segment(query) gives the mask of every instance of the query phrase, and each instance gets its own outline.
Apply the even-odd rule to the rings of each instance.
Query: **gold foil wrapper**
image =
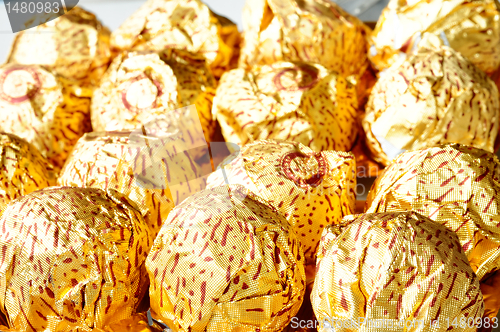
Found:
[[[135,13],[124,22],[111,36],[111,42],[113,46],[121,50],[136,50],[140,51],[149,50],[162,51],[168,49],[178,49],[200,54],[204,57],[215,77],[219,78],[226,71],[235,67],[235,63],[239,53],[240,35],[236,25],[226,18],[213,13],[201,0],[149,0]]]
[[[222,163],[225,165],[207,178],[207,188],[213,188],[230,184],[239,184],[261,197],[278,210],[285,218],[297,236],[302,246],[306,264],[314,265],[316,260],[316,251],[323,229],[326,225],[340,223],[343,217],[354,213],[356,180],[354,155],[344,152],[325,151],[317,153],[301,144],[292,142],[268,140],[254,142],[243,146],[236,157],[231,156]]]
[[[303,299],[305,287],[303,256],[298,239],[288,228],[286,220],[270,205],[240,185],[205,190],[190,197],[170,213],[167,221],[156,239],[147,259],[146,265],[151,281],[150,294],[152,311],[174,331],[210,332],[249,331],[281,331],[298,311]]]
[[[220,124],[224,138],[228,142],[235,143],[241,146],[252,141],[262,139],[280,139],[299,142],[318,152],[324,150],[350,151],[357,134],[356,110],[357,104],[356,87],[340,76],[320,65],[303,63],[278,62],[271,65],[255,66],[249,71],[238,69],[230,71],[223,76],[220,82],[214,99],[213,112]]]
[[[133,314],[147,288],[148,282],[144,261],[154,240],[140,213],[130,201],[114,190],[104,191],[92,188],[52,187],[23,196],[10,204],[0,219],[4,229],[0,234],[1,251],[0,276],[0,309],[7,314],[10,327],[24,331],[41,331],[50,332],[67,331],[73,328],[102,328],[116,321],[128,318]]]
[[[406,2],[406,1],[391,0],[379,19],[371,38],[370,60],[380,70],[387,68],[404,56],[421,47],[441,46],[446,45],[461,53],[479,68],[489,74],[493,73],[500,65],[500,6],[497,0],[486,0],[482,1],[468,0],[439,0]]]
[[[56,179],[53,167],[40,153],[34,146],[12,134],[0,133],[0,158],[1,162],[0,171],[0,215],[8,204],[13,200],[19,197],[43,188],[55,185]]]
[[[366,109],[363,125],[367,138],[367,142],[375,160],[385,165],[389,164],[391,160],[403,151],[426,148],[437,144],[456,143],[466,144],[493,152],[496,138],[498,133],[500,116],[500,97],[494,82],[460,54],[447,47],[436,49],[423,49],[406,59],[401,65],[392,67],[381,77],[372,90]]]
[[[210,141],[214,133],[216,124],[211,113],[213,98],[215,94],[216,83],[202,56],[178,50],[168,50],[159,53],[153,52],[125,52],[115,58],[103,79],[101,85],[95,92],[92,101],[91,112],[92,124],[94,131],[134,130],[147,123],[154,123],[168,113],[177,112],[179,108],[195,105],[203,132],[199,135],[192,132],[197,130],[190,124],[178,124],[179,129],[187,136],[191,137],[197,142],[193,144],[204,145]],[[165,132],[176,129],[164,128]],[[175,126],[172,122],[169,127]]]
[[[325,229],[318,257],[318,267],[311,297],[314,311],[319,322],[324,324],[318,328],[319,332],[332,331],[326,327],[326,322],[339,331],[443,331],[451,327],[454,319],[479,319],[483,317],[484,305],[478,279],[469,265],[456,235],[445,227],[413,212],[356,215],[345,217],[343,226],[329,226]],[[460,326],[459,331],[477,331],[473,323],[468,326]]]
[[[302,61],[318,63],[336,72],[345,77],[352,75],[360,77],[368,66],[368,45],[367,36],[372,31],[355,17],[350,15],[333,2],[325,0],[248,0],[244,9],[243,20],[245,34],[239,62],[239,66],[250,68],[258,64],[272,64],[278,61]]]
[[[116,322],[102,328],[95,328],[90,331],[92,332],[163,332],[163,328],[154,322],[152,326],[149,325],[147,315],[144,313],[139,313],[132,315],[132,317]],[[80,329],[76,329],[70,332],[87,332],[87,331]]]
[[[35,146],[40,152],[45,157],[58,169],[62,167],[74,145],[85,132],[91,131],[89,106],[91,94],[75,85],[70,81],[53,74],[42,67],[33,65],[29,66],[10,64],[0,66],[0,115],[2,119],[0,123],[0,131],[14,133]]]
[[[157,234],[172,208],[194,192],[204,189],[205,183],[198,165],[194,162],[192,157],[183,153],[181,142],[175,140],[175,136],[158,138],[139,135],[132,132],[93,132],[85,135],[79,140],[61,172],[58,183],[64,186],[100,188],[104,190],[113,189],[123,194],[136,203],[153,235]],[[175,154],[176,150],[180,152],[180,156]]]
[[[71,80],[75,80],[81,85],[85,86],[98,84],[112,57],[110,46],[110,31],[99,22],[95,15],[76,6],[65,14],[53,20],[17,34],[7,61],[9,63],[27,65],[40,65],[61,76]]]

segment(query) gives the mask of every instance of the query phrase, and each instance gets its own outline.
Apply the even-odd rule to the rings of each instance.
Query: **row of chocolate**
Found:
[[[499,95],[493,79],[498,76],[500,27],[498,1],[422,1],[410,6],[397,0],[390,3],[374,31],[329,1],[248,1],[243,42],[234,24],[212,12],[200,1],[150,0],[114,33],[101,26],[93,15],[77,7],[63,16],[17,36],[7,63],[0,67],[0,129],[18,135],[2,134],[2,262],[0,266],[0,307],[12,331],[155,330],[138,308],[149,285],[152,316],[176,331],[282,331],[301,308],[307,286],[312,287],[311,303],[318,321],[368,319],[450,321],[457,317],[472,318],[493,317],[500,307],[497,294],[500,242],[498,227],[499,160],[492,154],[499,126]],[[369,196],[366,215],[354,216],[356,176],[354,155],[348,152],[364,135],[372,158],[389,167],[378,179]],[[199,154],[177,158],[168,151],[188,151],[177,138],[185,137],[192,147],[213,140],[217,121],[227,142],[240,144],[241,150],[206,180],[202,175]],[[177,117],[187,105],[194,105],[203,131],[181,122],[163,121],[166,114]],[[161,137],[145,136],[144,124],[155,123]],[[160,159],[159,168],[146,175],[154,155]],[[157,176],[165,186],[147,186]],[[433,147],[446,142],[467,144]],[[375,70],[382,70],[373,88]]]

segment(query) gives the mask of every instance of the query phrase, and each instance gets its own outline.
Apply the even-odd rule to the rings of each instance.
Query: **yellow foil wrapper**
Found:
[[[58,182],[62,186],[87,187],[117,190],[136,203],[153,235],[157,234],[172,208],[194,192],[204,189],[205,183],[199,167],[189,155],[185,155],[180,142],[174,140],[175,136],[159,138],[137,135],[132,132],[94,132],[85,135],[79,140],[61,172]],[[174,154],[176,150],[180,152],[180,156]]]
[[[241,146],[252,141],[262,139],[280,139],[298,142],[308,146],[315,151],[329,150],[350,151],[357,134],[356,110],[357,104],[356,87],[340,76],[320,65],[303,63],[278,62],[271,65],[255,66],[249,71],[238,69],[230,71],[223,76],[220,82],[214,99],[213,112],[220,124],[224,138],[228,142],[235,143]]]
[[[166,325],[176,332],[186,332],[281,331],[298,311],[303,299],[305,287],[303,256],[298,239],[288,228],[286,220],[270,205],[241,186],[212,188],[196,194],[187,199],[170,213],[148,256],[146,265],[151,281],[150,293],[152,309]]]
[[[375,160],[385,165],[389,164],[392,159],[404,151],[425,148],[438,144],[455,143],[466,144],[493,152],[499,128],[500,112],[500,97],[494,82],[460,54],[447,47],[436,49],[422,49],[416,54],[409,57],[400,65],[393,66],[378,80],[371,93],[366,109],[363,125],[367,138],[367,142]]]
[[[446,45],[461,53],[479,68],[490,75],[500,66],[500,6],[497,0],[453,0],[407,1],[391,0],[386,8],[382,13],[371,37],[370,60],[380,70],[387,68],[403,57],[421,47],[425,47]]]
[[[480,290],[479,281],[469,265],[456,235],[445,227],[413,212],[401,212],[347,216],[342,227],[330,226],[325,228],[318,258],[318,267],[311,298],[316,318],[324,324],[318,328],[319,332],[332,331],[326,325],[334,326],[336,331],[442,331],[452,328],[453,320],[470,319],[470,326],[460,326],[459,331],[476,331],[477,329],[471,321],[482,318],[484,310],[483,297]]]
[[[213,74],[218,78],[226,71],[234,67],[235,59],[239,54],[240,35],[236,25],[226,18],[213,13],[201,0],[149,0],[135,13],[124,22],[111,36],[111,42],[114,47],[123,50],[137,50],[141,51],[148,50],[162,51],[166,49],[178,49],[201,54],[206,60]]]
[[[68,79],[75,80],[82,85],[98,85],[100,80],[111,60],[110,39],[110,31],[99,22],[95,15],[78,7],[76,7],[65,14],[53,20],[17,34],[7,61],[9,63],[28,65],[41,65],[59,75]]]
[[[352,153],[328,151],[316,153],[312,150],[299,143],[273,140],[263,140],[244,145],[236,156],[231,156],[222,163],[225,165],[207,178],[207,188],[213,188],[230,184],[239,184],[261,197],[276,208],[285,218],[297,236],[302,246],[306,264],[314,266],[316,259],[316,251],[323,229],[326,225],[340,223],[343,217],[354,213],[356,180],[355,161]]]
[[[245,34],[239,62],[239,66],[250,68],[258,64],[272,64],[278,61],[302,61],[318,63],[336,72],[345,77],[352,75],[360,77],[368,66],[368,45],[367,36],[372,31],[358,19],[350,15],[333,2],[325,0],[248,0],[244,9],[243,20]]]
[[[0,66],[0,115],[2,119],[0,123],[0,131],[13,133],[33,144],[56,168],[60,169],[74,145],[85,132],[91,131],[89,106],[91,93],[80,97],[77,96],[77,90],[82,90],[70,81],[53,74],[42,67],[33,65],[29,66],[10,64]]]
[[[113,190],[105,191],[91,188],[52,187],[29,194],[11,202],[0,219],[3,230],[0,234],[1,257],[0,266],[0,309],[7,314],[10,327],[25,331],[38,331],[51,332],[66,331],[80,326],[85,328],[104,327],[116,321],[128,318],[133,314],[147,288],[148,280],[144,264],[153,239],[139,211],[126,197]]]
[[[35,147],[24,140],[12,134],[0,133],[0,159],[1,163],[0,170],[0,215],[8,204],[13,200],[19,197],[49,186],[55,185],[56,179],[53,167],[40,153]]]
[[[178,50],[167,50],[159,53],[153,52],[125,52],[115,58],[103,79],[101,85],[95,92],[92,101],[91,112],[92,124],[94,131],[132,130],[138,128],[147,123],[153,123],[168,113],[183,107],[194,105],[198,113],[199,122],[203,131],[200,136],[194,132],[193,126],[184,124],[179,126],[182,132],[195,140],[195,145],[205,145],[210,142],[215,130],[215,123],[211,112],[216,83],[208,69],[203,58],[198,55]]]
[[[366,202],[367,212],[415,211],[455,231],[472,268],[482,282],[492,273],[500,270],[500,195],[500,162],[494,154],[481,150],[456,144],[452,144],[405,153],[396,158],[393,164],[386,168],[373,185]],[[500,303],[494,299],[498,297],[498,288],[483,287],[488,313],[494,317],[500,308]],[[492,294],[493,302],[489,301]]]
[[[75,329],[70,332],[163,332],[163,329],[159,325],[155,323],[151,326],[148,323],[147,314],[143,313],[139,313],[132,315],[132,317],[116,322],[110,324],[102,328],[96,328],[89,330],[87,330],[80,328]]]

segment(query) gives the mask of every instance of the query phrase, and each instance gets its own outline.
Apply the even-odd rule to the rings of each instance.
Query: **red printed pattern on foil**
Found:
[[[279,91],[301,91],[306,90],[314,86],[318,81],[318,74],[317,69],[308,65],[301,64],[293,68],[286,68],[281,70],[277,73],[273,79],[274,84]],[[289,72],[301,72],[303,75],[303,79],[295,86],[291,86],[285,87],[282,83],[282,76]]]
[[[0,76],[0,99],[4,100],[9,103],[13,104],[17,104],[22,103],[29,100],[40,90],[41,84],[37,71],[33,68],[25,66],[15,66],[17,67],[12,67],[4,71]],[[34,86],[24,95],[16,97],[9,95],[4,92],[4,84],[7,77],[15,71],[24,71],[30,74],[34,81]]]
[[[315,187],[319,185],[322,181],[327,172],[327,165],[325,159],[321,153],[310,154],[306,154],[298,152],[294,152],[285,155],[281,161],[281,168],[284,173],[289,179],[293,181],[299,186],[303,188],[311,187]],[[294,173],[291,168],[291,163],[294,159],[299,158],[309,158],[314,157],[318,164],[318,169],[317,173],[312,176],[308,179],[298,178]]]
[[[157,99],[164,93],[160,84],[157,80],[152,78],[148,74],[143,73],[130,79],[125,83],[123,88],[121,92],[121,99],[124,106],[129,110],[133,112],[138,113],[154,109],[157,107]],[[148,79],[156,86],[157,90],[157,94],[155,100],[148,106],[141,108],[131,105],[127,99],[127,93],[131,85],[136,82],[143,80],[144,79]]]

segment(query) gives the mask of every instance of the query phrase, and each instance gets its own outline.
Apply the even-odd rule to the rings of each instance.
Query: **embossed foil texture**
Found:
[[[372,34],[369,56],[373,64],[380,70],[387,68],[409,54],[422,47],[431,47],[448,46],[459,52],[481,70],[490,75],[496,71],[500,64],[500,3],[496,0],[441,0],[419,1],[405,1],[391,0],[386,8],[382,13]]]
[[[316,251],[323,229],[326,225],[340,223],[343,217],[354,213],[356,180],[354,155],[344,152],[325,151],[317,153],[299,143],[274,140],[264,140],[253,142],[243,146],[236,157],[230,156],[223,162],[223,166],[207,178],[207,188],[213,188],[227,184],[239,184],[261,197],[278,210],[283,215],[298,238],[304,251],[306,264],[314,266],[316,259]]]
[[[33,65],[6,64],[0,66],[0,115],[3,119],[0,123],[0,131],[14,133],[32,144],[55,166],[56,170],[60,169],[79,138],[85,133],[91,131],[90,116],[90,98],[92,94],[91,89],[82,89],[75,81],[64,78],[53,73],[41,66]]]
[[[175,139],[175,135],[159,137],[149,136],[131,132],[95,132],[84,135],[78,142],[61,172],[58,183],[65,186],[99,188],[104,190],[109,189],[114,189],[125,195],[136,204],[152,234],[156,236],[172,208],[193,193],[205,188],[205,182],[201,175],[201,170],[189,155],[184,154],[185,148],[181,141]]]
[[[228,19],[214,13],[201,0],[148,0],[143,6],[123,23],[111,36],[111,44],[116,48],[122,50],[136,50],[140,51],[149,50],[162,51],[168,49],[179,49],[202,55],[206,60],[209,67],[216,78],[220,78],[225,71],[235,67],[239,53],[240,35],[236,25]]]
[[[171,211],[148,256],[146,265],[151,281],[150,294],[152,312],[175,331],[207,332],[252,331],[281,331],[298,311],[303,300],[305,287],[304,258],[298,239],[289,228],[285,219],[268,203],[239,185],[210,189],[194,194]]]
[[[12,200],[43,188],[55,185],[56,178],[53,166],[45,159],[35,147],[24,140],[12,134],[0,133],[0,215],[6,207]]]
[[[75,7],[63,15],[53,20],[17,34],[7,61],[8,63],[24,65],[40,65],[52,72],[67,79],[74,80],[79,85],[86,88],[98,85],[112,58],[110,43],[110,31],[102,25],[95,15],[79,7]],[[79,95],[78,90],[73,93]]]
[[[235,69],[228,72],[221,79],[214,100],[212,111],[219,122],[226,141],[242,145],[260,139],[282,139],[301,143],[316,151],[328,150],[349,151],[355,141],[358,129],[356,119],[356,88],[342,77],[320,65],[297,62],[277,62],[271,65],[256,65],[248,71],[244,69]]]
[[[394,160],[393,164],[386,168],[373,185],[366,202],[367,212],[415,211],[447,227],[456,233],[473,270],[483,283],[487,278],[500,269],[500,219],[499,215],[500,165],[498,158],[494,154],[478,149],[456,144],[451,144],[404,153]],[[488,312],[498,312],[499,304],[494,302],[486,302]],[[497,288],[483,287],[485,298],[489,298],[490,293],[497,294]]]
[[[473,272],[461,247],[456,234],[442,225],[414,212],[395,212],[391,213],[365,214],[345,217],[343,224],[327,226],[324,231],[318,255],[318,267],[311,297],[314,311],[318,321],[329,323],[337,331],[378,331],[382,330],[407,331],[442,331],[450,327],[446,322],[462,318],[481,319],[483,314],[484,304],[479,285],[479,279]],[[461,331],[477,331],[475,326],[469,327],[457,328]],[[317,331],[328,332],[331,328],[323,324]],[[439,321],[439,327],[434,326],[435,321]],[[378,320],[381,325],[373,325]]]
[[[367,138],[368,146],[375,160],[388,165],[392,159],[404,151],[430,147],[437,144],[454,143],[466,144],[493,152],[499,127],[500,111],[500,97],[495,83],[460,54],[447,47],[436,49],[422,49],[417,53],[408,57],[402,64],[393,66],[381,77],[372,90],[366,109],[366,114],[362,122]]]
[[[96,327],[102,328],[116,321],[128,318],[132,315],[147,289],[148,281],[144,261],[154,240],[136,206],[124,196],[113,190],[104,191],[92,188],[50,187],[24,196],[10,203],[0,219],[1,228],[0,239],[2,249],[0,269],[0,309],[7,315],[10,327],[24,331],[67,331],[79,327],[83,331],[90,331]]]

